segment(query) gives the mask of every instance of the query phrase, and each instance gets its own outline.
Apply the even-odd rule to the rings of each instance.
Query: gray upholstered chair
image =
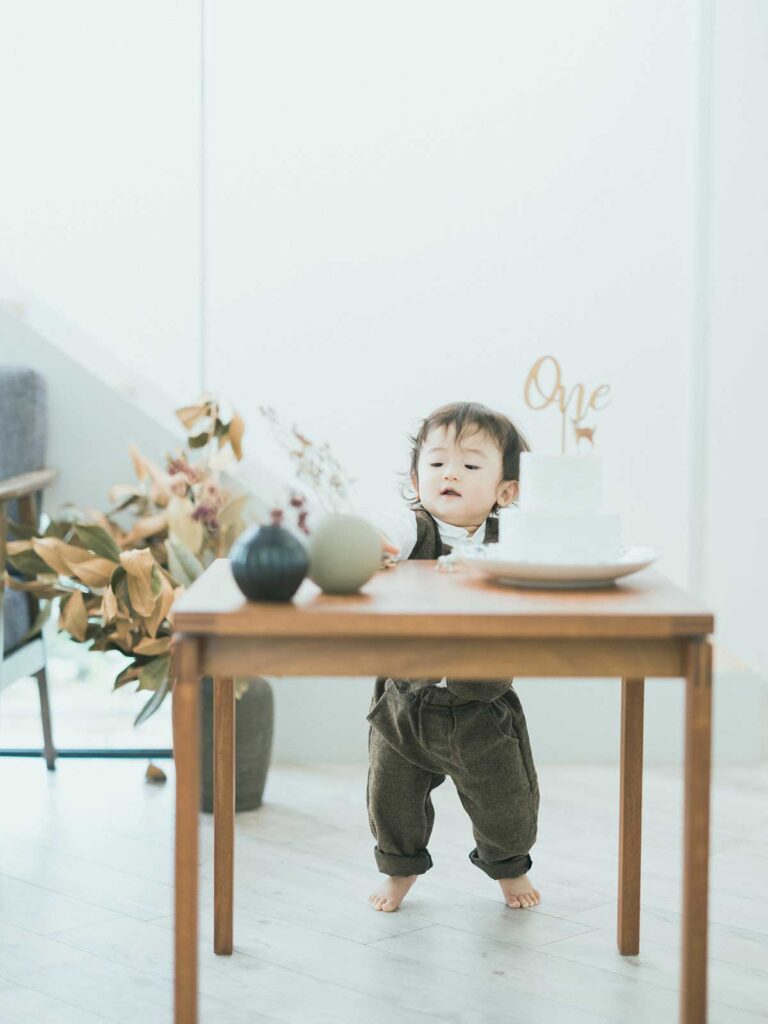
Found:
[[[43,728],[43,754],[49,771],[55,768],[56,751],[53,744],[46,674],[46,653],[42,634],[31,632],[38,615],[38,603],[33,595],[4,586],[8,520],[36,525],[39,520],[41,490],[55,478],[55,472],[45,468],[47,428],[47,390],[44,378],[31,368],[18,365],[0,365],[0,692],[22,677],[35,676],[38,684]]]

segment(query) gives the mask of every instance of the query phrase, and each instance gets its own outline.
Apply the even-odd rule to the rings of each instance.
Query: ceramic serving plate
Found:
[[[504,557],[497,544],[470,546],[461,552],[460,561],[465,568],[483,575],[501,584],[522,587],[558,589],[594,588],[608,586],[617,580],[647,567],[657,559],[658,555],[654,550],[644,547],[624,548],[618,561],[611,563],[572,565],[555,565],[511,560]]]

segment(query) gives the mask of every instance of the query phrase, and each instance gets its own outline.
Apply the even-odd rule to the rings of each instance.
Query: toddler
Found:
[[[434,822],[434,810],[430,794],[449,775],[470,818],[476,845],[469,855],[470,861],[499,883],[507,905],[516,909],[538,905],[541,896],[526,874],[533,864],[529,852],[536,839],[539,791],[524,714],[510,681],[378,678],[369,711],[369,767],[366,799],[377,868],[388,877],[368,898],[376,911],[395,911],[416,879],[433,865],[427,846]],[[458,543],[490,543],[498,541],[498,510],[517,498],[520,452],[529,449],[525,439],[506,416],[477,403],[451,403],[428,415],[412,442],[410,478],[415,494],[408,511],[377,519],[385,536],[385,549],[399,558],[436,559]]]

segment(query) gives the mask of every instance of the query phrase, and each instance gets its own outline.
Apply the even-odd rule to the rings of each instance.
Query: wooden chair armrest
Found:
[[[0,481],[0,503],[33,494],[51,484],[58,474],[56,470],[47,468],[26,473]]]

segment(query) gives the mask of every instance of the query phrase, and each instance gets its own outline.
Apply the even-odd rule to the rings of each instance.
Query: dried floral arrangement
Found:
[[[114,689],[136,680],[138,689],[152,694],[135,719],[136,726],[156,712],[173,684],[172,662],[173,602],[215,558],[224,556],[249,522],[248,507],[252,495],[237,486],[235,466],[243,458],[242,441],[246,426],[236,410],[208,393],[195,404],[175,410],[187,433],[187,449],[167,458],[164,470],[129,445],[137,483],[114,485],[107,494],[112,507],[106,512],[69,505],[41,531],[14,522],[9,525],[8,561],[15,572],[4,575],[8,587],[34,593],[42,602],[41,615],[29,633],[37,633],[50,613],[53,601],[60,599],[59,628],[95,651],[118,650],[132,660],[115,678]],[[325,509],[335,510],[348,500],[348,476],[325,444],[318,447],[296,429],[286,430],[271,407],[260,407],[260,413],[271,423],[276,439],[290,451],[297,479],[307,482]],[[297,487],[285,501],[286,508],[272,507],[269,512],[272,522],[285,522],[289,513],[298,532],[309,534],[307,498]],[[248,684],[237,680],[237,694]]]
[[[260,414],[270,423],[275,440],[287,451],[293,463],[297,480],[305,483],[327,512],[341,512],[351,505],[350,487],[356,480],[347,474],[346,470],[333,454],[327,442],[320,444],[313,442],[294,426],[289,429],[281,422],[274,408],[261,405],[259,409]]]

